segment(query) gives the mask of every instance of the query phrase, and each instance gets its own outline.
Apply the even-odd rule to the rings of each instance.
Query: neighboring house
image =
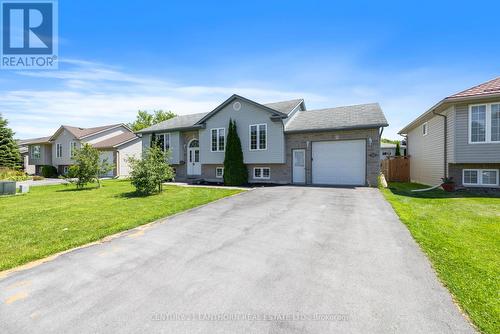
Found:
[[[399,133],[407,137],[408,154],[410,155],[410,175],[412,181],[432,185],[440,183],[440,179],[445,176],[452,176],[457,184],[469,187],[499,187],[500,159],[500,77],[448,97],[442,100],[404,128]]]
[[[396,156],[396,144],[390,143],[383,143],[382,141],[381,146],[381,150],[380,159],[386,159],[392,156]],[[400,152],[401,156],[405,156],[406,154],[406,146],[401,144],[400,147]]]
[[[43,138],[34,138],[32,139],[18,140],[16,141],[18,145],[21,156],[23,163],[23,170],[29,175],[34,175],[35,173],[35,165],[30,164],[29,159],[29,144],[34,141],[38,141]]]
[[[35,165],[35,173],[39,175],[42,165],[51,165],[57,168],[59,174],[66,174],[70,165],[74,164],[73,155],[74,150],[81,147],[83,143],[87,143],[98,149],[100,153],[101,160],[105,160],[115,165],[114,169],[104,176],[112,177],[119,176],[128,176],[130,171],[127,161],[128,157],[134,156],[139,157],[142,151],[141,139],[135,134],[124,123],[91,128],[84,128],[62,125],[51,137],[46,137],[24,141],[28,143],[29,157],[29,165]]]
[[[241,141],[244,158],[249,174],[247,179],[251,183],[361,185],[376,186],[378,181],[381,128],[388,125],[385,117],[378,103],[307,111],[303,99],[265,104],[261,104],[234,94],[211,112],[179,116],[140,131],[143,139],[143,150],[150,147],[153,135],[163,148],[171,152],[170,162],[175,167],[177,180],[201,179],[212,182],[222,182],[224,170],[223,164],[229,119],[235,120],[239,137]]]

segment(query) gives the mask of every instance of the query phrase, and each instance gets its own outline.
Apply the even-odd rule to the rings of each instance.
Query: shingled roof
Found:
[[[288,133],[293,132],[320,131],[346,129],[353,129],[379,127],[389,126],[380,106],[378,103],[372,103],[370,104],[364,104],[323,109],[304,111],[297,113],[291,121],[286,124],[285,131]]]
[[[264,104],[263,105],[270,108],[286,114],[289,114],[296,107],[301,103],[305,102],[304,101],[303,99],[292,99],[294,100],[283,101]]]
[[[124,144],[133,140],[139,138],[135,133],[130,132],[126,132],[124,133],[123,133],[93,144],[92,146],[95,148],[99,149],[110,148],[114,148]]]
[[[460,92],[448,97],[451,98],[467,97],[486,96],[492,94],[500,94],[500,77],[491,80],[473,87]]]
[[[64,128],[78,139],[80,139],[108,129],[110,129],[122,125],[120,124],[111,124],[113,125],[99,126],[101,127],[86,128],[76,127],[65,125],[61,126]]]
[[[138,133],[149,133],[166,130],[187,130],[194,127],[196,123],[208,114],[208,112],[203,113],[199,113],[184,115],[177,116],[168,120],[159,123],[147,128],[138,131]]]

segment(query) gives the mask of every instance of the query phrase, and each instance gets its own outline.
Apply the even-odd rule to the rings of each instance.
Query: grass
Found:
[[[29,194],[6,197],[0,197],[0,270],[8,269],[55,253],[98,240],[106,236],[142,225],[156,220],[215,200],[241,192],[241,190],[192,187],[166,186],[162,194],[137,198],[129,181],[108,180],[103,182],[103,188],[76,190],[73,185],[64,185],[32,187]]]
[[[385,197],[391,204],[403,223],[406,224],[414,238],[429,257],[438,275],[479,330],[485,333],[500,333],[500,226],[500,197],[468,193],[447,193],[441,190],[419,193],[411,192],[412,189],[426,187],[421,185],[404,183],[391,183],[388,188],[382,190]]]

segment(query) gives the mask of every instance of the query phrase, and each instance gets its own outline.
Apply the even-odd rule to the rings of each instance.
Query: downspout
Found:
[[[444,176],[446,179],[448,175],[447,170],[447,116],[445,115],[440,114],[433,111],[433,114],[439,116],[443,117],[444,121]]]

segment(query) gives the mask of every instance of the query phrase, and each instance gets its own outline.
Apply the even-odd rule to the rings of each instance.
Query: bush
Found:
[[[168,157],[168,153],[163,152],[159,147],[150,147],[145,153],[141,160],[133,157],[129,158],[128,162],[131,168],[130,178],[133,185],[138,193],[148,195],[157,192],[162,192],[163,188],[162,187],[163,182],[173,178],[174,176],[173,168],[167,163]]]
[[[38,181],[46,179],[42,176],[41,176],[36,175],[32,177],[33,182],[34,181]]]
[[[0,168],[0,180],[19,181],[24,181],[29,179],[28,175],[25,173],[21,171],[15,169],[7,168]]]
[[[244,161],[240,138],[239,138],[235,121],[230,120],[225,151],[223,180],[225,185],[234,186],[240,186],[248,183],[248,172],[246,167]]]
[[[57,170],[54,166],[49,165],[45,165],[41,167],[41,175],[45,178],[57,178],[58,175]]]

